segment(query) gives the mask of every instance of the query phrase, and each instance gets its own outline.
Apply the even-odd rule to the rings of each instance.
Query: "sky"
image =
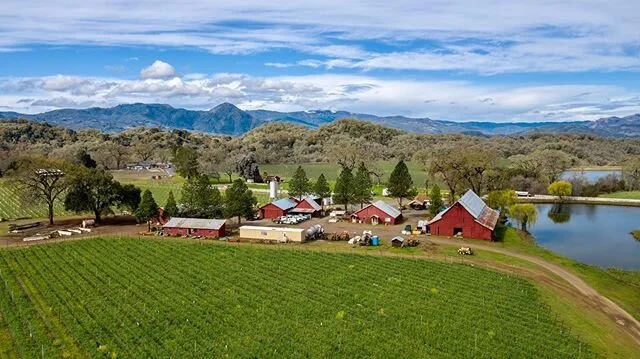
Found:
[[[383,115],[397,115],[459,121],[491,121],[498,122],[591,120],[612,116],[625,116],[640,112],[640,1],[620,0],[526,0],[518,1],[438,0],[354,1],[348,0],[192,1],[4,0],[0,2],[0,111],[35,113],[64,108],[108,107],[124,103],[165,103],[177,107],[205,110],[227,101],[243,109],[265,109],[283,111],[326,109]]]

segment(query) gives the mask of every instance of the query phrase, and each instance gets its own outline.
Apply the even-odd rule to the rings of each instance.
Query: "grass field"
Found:
[[[594,356],[590,348],[565,330],[541,301],[539,291],[527,281],[500,273],[459,264],[347,254],[229,245],[210,245],[170,240],[95,239],[91,240],[0,251],[0,338],[0,352],[9,356],[32,357],[145,357],[377,357],[589,358]]]
[[[640,191],[620,191],[622,192],[617,192],[599,195],[599,197],[607,198],[626,199],[639,199],[640,201]]]

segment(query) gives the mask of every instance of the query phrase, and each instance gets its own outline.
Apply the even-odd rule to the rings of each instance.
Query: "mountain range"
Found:
[[[188,110],[164,104],[148,104],[136,103],[119,105],[111,108],[63,109],[36,114],[24,114],[13,112],[0,112],[0,119],[23,118],[46,122],[73,129],[92,128],[110,132],[117,132],[137,126],[173,128],[237,136],[247,132],[265,123],[276,121],[288,122],[311,127],[315,127],[344,118],[353,118],[407,131],[422,133],[462,133],[488,136],[497,135],[515,135],[535,132],[556,133],[583,133],[609,137],[640,137],[640,113],[622,118],[616,117],[603,118],[595,121],[561,122],[457,122],[399,116],[380,116],[342,111],[319,110],[315,111],[282,112],[263,110],[244,111],[229,103],[223,103],[207,111]]]

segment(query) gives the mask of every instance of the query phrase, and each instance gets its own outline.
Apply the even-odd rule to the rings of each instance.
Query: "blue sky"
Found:
[[[383,115],[402,115],[461,121],[548,121],[589,120],[610,116],[626,116],[640,111],[640,2],[623,0],[558,2],[545,0],[513,1],[397,1],[392,3],[375,1],[244,1],[240,2],[164,1],[74,1],[4,0],[0,8],[0,109],[32,113],[67,107],[79,108],[137,102],[167,103],[177,107],[207,109],[226,101],[245,109],[299,110],[336,109]]]

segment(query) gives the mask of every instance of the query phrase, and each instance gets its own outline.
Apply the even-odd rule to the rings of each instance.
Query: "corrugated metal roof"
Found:
[[[320,205],[316,202],[316,198],[320,198],[318,197],[311,196],[307,196],[303,198],[303,202],[304,201],[308,202],[315,211],[319,211],[322,209]]]
[[[460,203],[474,218],[476,222],[492,230],[494,230],[499,218],[499,211],[493,209],[486,205],[486,204],[476,193],[469,189],[456,203]],[[427,223],[430,224],[439,221],[448,210],[453,207],[453,205],[439,213],[431,220]]]
[[[242,226],[239,228],[240,230],[244,229],[249,230],[273,231],[288,232],[294,232],[298,233],[303,232],[306,230],[302,228],[280,227],[275,227],[257,226],[253,226],[245,225],[247,226]]]
[[[173,217],[162,227],[165,228],[188,228],[207,229],[211,229],[218,230],[225,224],[226,220],[214,219],[185,218]]]
[[[479,218],[483,211],[486,206],[485,202],[474,192],[472,190],[468,190],[457,202],[464,206],[467,210],[475,219]]]
[[[399,217],[402,213],[396,208],[383,201],[378,201],[372,204],[381,210],[395,218]]]
[[[274,205],[279,208],[283,210],[287,210],[292,208],[296,206],[297,204],[296,202],[288,198],[282,198],[271,203]]]

